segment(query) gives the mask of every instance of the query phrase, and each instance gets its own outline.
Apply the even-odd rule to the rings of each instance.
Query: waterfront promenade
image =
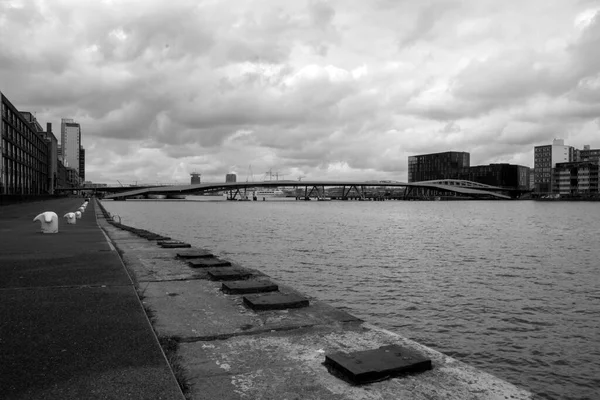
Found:
[[[177,375],[188,384],[187,399],[481,399],[531,399],[531,394],[495,377],[396,334],[379,328],[311,297],[309,307],[280,310],[255,311],[243,304],[242,296],[222,293],[221,283],[207,279],[207,269],[190,268],[187,261],[175,258],[180,249],[160,248],[157,242],[109,224],[93,199],[77,225],[67,225],[62,217],[58,234],[42,234],[32,220],[40,211],[53,210],[60,216],[79,207],[84,199],[72,198],[0,208],[2,243],[0,247],[0,285],[0,386],[3,398],[14,399],[124,399],[181,399],[182,395],[155,336],[175,343]],[[402,345],[431,358],[432,370],[359,386],[348,383],[331,374],[323,364],[326,354],[367,350],[391,345]],[[280,292],[304,296],[292,288],[279,285]],[[269,279],[259,271],[252,270],[255,279]],[[144,310],[150,313],[154,331],[148,321]]]
[[[0,397],[4,399],[183,399],[182,395],[137,296],[135,289],[117,253],[109,244],[97,223],[95,202],[91,201],[86,211],[76,225],[67,225],[63,216],[67,212],[76,210],[83,202],[84,198],[65,198],[53,200],[0,207]],[[59,217],[59,234],[41,234],[39,222],[32,223],[33,218],[42,211],[55,211]]]

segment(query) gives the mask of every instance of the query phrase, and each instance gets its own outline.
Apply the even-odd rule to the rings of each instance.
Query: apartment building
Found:
[[[571,146],[564,146],[564,139],[554,139],[552,145],[534,146],[534,191],[537,193],[552,193],[553,187],[553,168],[559,163],[570,162],[574,160],[574,148]]]

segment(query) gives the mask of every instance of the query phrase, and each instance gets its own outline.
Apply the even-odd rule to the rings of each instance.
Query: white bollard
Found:
[[[47,211],[41,213],[34,218],[33,222],[37,221],[41,221],[41,233],[58,233],[58,218],[57,214],[51,211]]]
[[[76,224],[76,215],[74,212],[70,212],[66,214],[65,213],[64,218],[66,218],[68,224]]]
[[[82,213],[85,211],[85,208],[83,207],[81,207],[77,210]]]
[[[80,219],[82,215],[83,214],[79,211],[76,211],[75,214],[77,219]]]

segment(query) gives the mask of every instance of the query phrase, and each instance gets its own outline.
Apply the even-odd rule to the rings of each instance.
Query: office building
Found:
[[[571,146],[564,146],[564,139],[554,139],[552,145],[534,146],[534,191],[537,193],[552,193],[553,187],[553,168],[559,163],[570,162],[574,160],[574,148]]]
[[[78,171],[79,175],[79,180],[82,184],[85,180],[85,149],[82,147],[80,147],[79,158],[79,167]]]
[[[192,185],[196,184],[200,184],[201,183],[201,179],[200,176],[202,175],[196,172],[194,172],[190,174],[191,176],[191,183]]]
[[[46,123],[46,131],[40,133],[45,140],[47,144],[48,148],[48,165],[49,187],[49,193],[54,195],[54,191],[58,186],[58,165],[59,161],[58,148],[58,141],[53,132],[51,123]]]
[[[498,163],[494,164],[474,166],[465,168],[457,175],[457,179],[461,179],[499,187],[529,191],[530,189],[530,168],[525,166],[503,163]]]
[[[457,179],[457,177],[462,170],[470,166],[470,154],[466,152],[457,152],[451,151],[449,152],[435,153],[422,155],[410,156],[408,159],[408,182],[414,182],[447,179]]]
[[[553,193],[564,195],[583,195],[598,194],[600,185],[599,178],[599,172],[600,166],[598,162],[590,161],[578,161],[574,162],[557,163],[553,172]]]
[[[600,165],[600,149],[591,149],[589,145],[584,145],[583,151],[576,149],[575,152],[574,161],[587,161],[595,163]]]
[[[1,117],[0,128],[0,194],[6,194],[11,195],[16,194],[33,195],[49,193],[48,154],[48,148],[46,140],[39,134],[42,128],[31,113],[18,111],[16,107],[0,91],[0,113]]]
[[[81,140],[81,128],[79,123],[77,123],[72,119],[63,118],[61,121],[61,136],[62,160],[65,167],[74,168],[79,174],[80,162]]]
[[[231,182],[235,183],[237,178],[236,174],[232,173],[228,173],[230,174],[226,174],[226,181],[224,182]]]
[[[535,168],[530,168],[529,181],[529,189],[532,191],[534,191],[535,187]]]

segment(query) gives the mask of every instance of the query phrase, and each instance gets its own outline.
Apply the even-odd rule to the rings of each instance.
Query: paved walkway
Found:
[[[4,399],[179,399],[183,398],[139,301],[132,283],[117,253],[111,247],[96,221],[96,213],[100,211],[92,200],[77,225],[67,225],[63,215],[67,212],[76,210],[83,202],[82,198],[61,199],[0,207],[0,396]],[[32,222],[33,218],[42,211],[55,211],[59,217],[59,234],[41,234],[39,222]]]

